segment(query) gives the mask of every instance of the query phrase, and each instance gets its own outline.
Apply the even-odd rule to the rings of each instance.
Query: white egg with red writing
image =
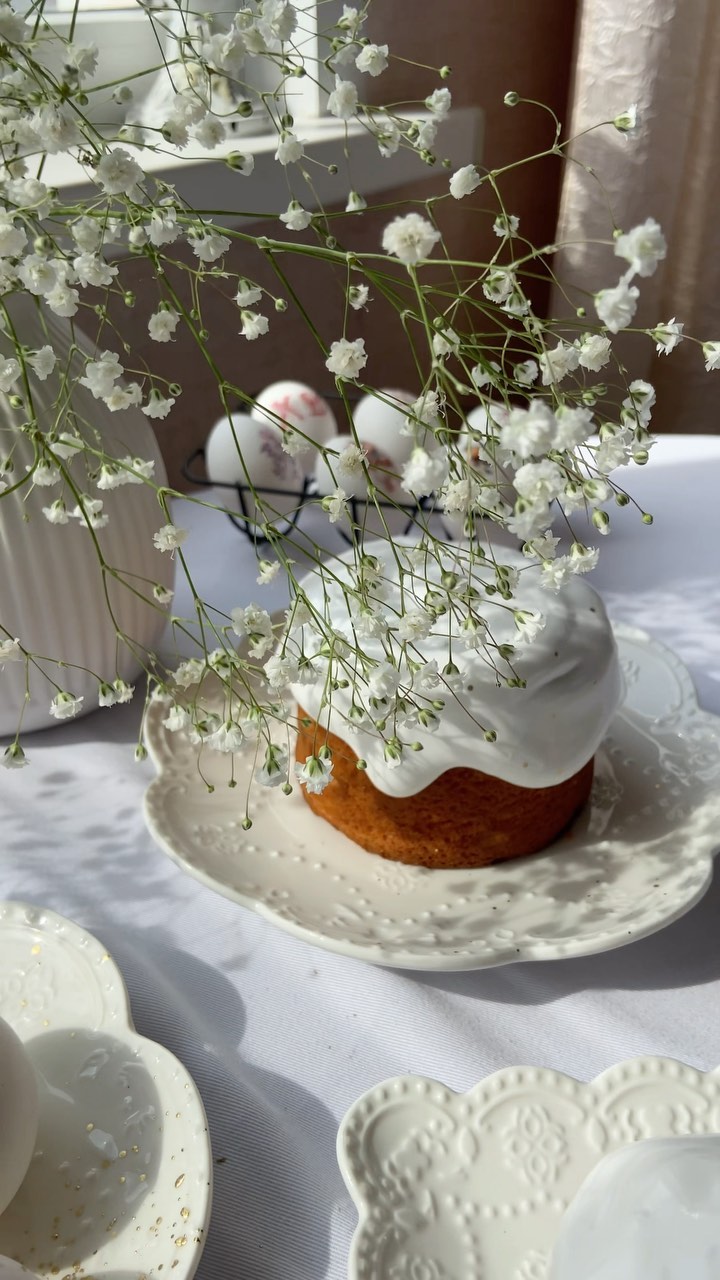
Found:
[[[457,437],[454,451],[465,465],[454,468],[458,473],[457,478],[471,470],[482,484],[486,486],[485,500],[488,506],[488,515],[484,518],[480,508],[472,516],[475,537],[483,537],[488,541],[517,546],[517,538],[492,519],[491,512],[508,514],[515,501],[510,478],[495,461],[492,442],[488,445],[488,436],[497,436],[499,427],[508,413],[502,405],[493,406],[489,409],[479,404],[467,414],[466,423]],[[441,522],[448,535],[456,541],[468,537],[468,523],[471,513],[441,511]]]
[[[317,492],[320,497],[332,495],[339,489],[343,490],[352,522],[362,530],[364,536],[384,536],[386,524],[392,534],[402,533],[410,523],[415,508],[414,499],[402,486],[400,472],[393,460],[371,444],[360,441],[366,465],[375,488],[380,511],[374,501],[368,501],[368,482],[365,468],[359,459],[348,469],[344,464],[343,456],[348,450],[350,459],[355,459],[357,446],[350,435],[339,435],[330,440],[317,460],[314,475]],[[342,517],[337,523],[346,533],[349,526],[348,517]]]
[[[39,1107],[37,1083],[34,1069],[21,1041],[12,1028],[0,1017],[0,1214],[4,1211],[17,1192],[25,1176],[33,1154],[38,1127]]]
[[[357,403],[353,410],[353,422],[358,436],[365,445],[371,445],[393,461],[398,469],[408,460],[414,446],[413,434],[404,434],[409,406],[413,404],[415,399],[409,392],[396,389],[380,389],[376,395],[365,394]]]
[[[236,486],[234,490],[223,490],[223,505],[247,517],[250,525],[288,516],[295,511],[301,501],[304,477],[299,461],[284,450],[281,430],[268,421],[259,420],[245,413],[235,412],[218,420],[212,429],[205,446],[205,461],[208,480],[212,483]],[[262,507],[254,500],[253,488],[262,502]]]
[[[289,380],[282,380],[269,385],[257,397],[251,413],[252,417],[260,421],[269,421],[285,432],[296,433],[293,450],[306,473],[312,472],[317,456],[317,446],[325,444],[339,430],[335,415],[327,401],[309,386],[301,382]]]

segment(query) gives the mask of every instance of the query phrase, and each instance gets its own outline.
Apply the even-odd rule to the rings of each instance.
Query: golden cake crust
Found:
[[[417,794],[405,797],[388,796],[376,788],[363,770],[356,768],[357,757],[346,743],[332,733],[323,729],[299,707],[299,730],[295,757],[301,763],[325,744],[333,751],[333,782],[320,794],[302,792],[312,810],[365,849],[396,861],[433,868],[479,867],[537,852],[549,845],[570,823],[588,800],[593,774],[592,759],[570,778],[555,786],[527,789],[467,767],[452,768]]]

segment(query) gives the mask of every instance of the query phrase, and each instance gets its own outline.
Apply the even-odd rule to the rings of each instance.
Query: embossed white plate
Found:
[[[348,1111],[338,1133],[338,1162],[360,1216],[350,1253],[349,1280],[544,1280],[561,1216],[586,1176],[605,1153],[644,1138],[720,1132],[720,1070],[705,1075],[672,1060],[646,1057],[620,1063],[587,1084],[545,1069],[505,1068],[476,1085],[467,1095],[458,1095],[433,1080],[407,1076],[386,1081],[360,1098]]]
[[[135,1033],[122,976],[100,942],[71,922],[42,907],[0,902],[0,1014],[18,1033],[40,1076],[40,1119],[35,1155],[19,1191],[0,1219],[0,1254],[16,1258],[38,1275],[121,1280],[191,1280],[203,1249],[211,1205],[212,1159],[204,1109],[194,1084],[184,1067],[167,1050]]]
[[[572,828],[544,853],[478,870],[435,871],[401,865],[366,852],[313,814],[300,795],[254,787],[252,798],[253,829],[244,833],[241,823],[253,759],[239,754],[233,759],[237,786],[230,790],[228,756],[192,746],[186,734],[165,731],[163,705],[152,704],[147,718],[147,743],[159,773],[144,798],[146,822],[156,841],[180,866],[214,889],[268,917],[276,925],[319,946],[384,965],[427,970],[469,970],[512,962],[578,956],[617,947],[653,932],[685,913],[703,894],[712,876],[712,857],[720,837],[720,719],[699,710],[689,674],[675,655],[637,630],[616,627],[628,697],[596,759],[596,775],[591,801]]]

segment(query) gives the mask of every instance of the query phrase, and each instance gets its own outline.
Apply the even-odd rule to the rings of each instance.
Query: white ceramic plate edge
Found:
[[[522,1098],[524,1090],[531,1097],[533,1090],[550,1091],[558,1096],[578,1093],[591,1100],[595,1114],[608,1096],[644,1086],[660,1095],[665,1094],[669,1109],[673,1091],[683,1098],[693,1093],[702,1105],[703,1119],[689,1114],[672,1124],[672,1135],[687,1132],[720,1132],[720,1066],[704,1073],[674,1058],[648,1055],[642,1055],[613,1064],[589,1080],[583,1081],[567,1073],[540,1067],[503,1067],[483,1078],[465,1092],[456,1091],[432,1078],[408,1074],[386,1079],[359,1096],[347,1110],[338,1127],[336,1151],[339,1168],[358,1215],[358,1221],[352,1238],[348,1262],[348,1280],[395,1280],[395,1269],[391,1277],[374,1269],[371,1276],[359,1260],[366,1231],[380,1229],[377,1210],[383,1206],[365,1194],[357,1169],[360,1160],[359,1145],[353,1130],[361,1126],[370,1129],[393,1098],[411,1092],[440,1106],[452,1107],[465,1100],[471,1105],[474,1099],[500,1097],[503,1093]],[[620,1145],[648,1136],[672,1136],[654,1119],[648,1123],[657,1125],[658,1132],[630,1136],[632,1124]]]
[[[13,899],[0,901],[0,930],[5,921],[41,931],[48,927],[68,941],[78,950],[95,957],[97,963],[102,964],[103,982],[103,1015],[97,1026],[111,1028],[115,1035],[121,1033],[128,1046],[137,1049],[148,1046],[150,1053],[166,1062],[169,1073],[174,1073],[181,1079],[207,1140],[201,1156],[197,1154],[195,1167],[200,1176],[201,1184],[207,1187],[207,1195],[196,1220],[199,1243],[185,1255],[188,1260],[182,1271],[173,1273],[185,1280],[192,1280],[201,1259],[211,1217],[213,1193],[213,1164],[208,1121],[201,1095],[191,1075],[182,1062],[165,1046],[138,1032],[134,1025],[128,990],[118,965],[99,939],[72,920],[48,908]],[[23,1039],[22,1027],[15,1028]]]

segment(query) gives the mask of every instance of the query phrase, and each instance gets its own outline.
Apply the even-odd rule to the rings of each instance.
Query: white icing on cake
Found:
[[[720,1135],[705,1135],[640,1141],[604,1157],[585,1181],[563,1217],[549,1272],[549,1280],[716,1280],[720,1272]]]
[[[527,681],[527,688],[511,688],[499,683],[483,649],[467,650],[461,640],[453,638],[452,658],[465,674],[465,690],[454,695],[440,684],[428,695],[446,702],[435,734],[415,729],[401,736],[422,741],[421,752],[404,751],[400,767],[388,768],[380,736],[370,727],[353,732],[346,720],[352,690],[342,689],[332,692],[332,707],[322,706],[324,683],[291,685],[292,693],[309,715],[349,744],[354,753],[366,760],[368,776],[379,791],[392,796],[415,795],[452,767],[467,766],[523,787],[538,788],[559,784],[573,775],[594,756],[622,699],[622,682],[614,639],[602,601],[585,580],[574,576],[558,595],[541,588],[539,581],[540,570],[519,553],[502,548],[497,561],[522,570],[508,610],[496,607],[497,596],[481,598],[478,607],[497,643],[517,643],[518,631],[513,618],[514,608],[544,615],[547,624],[529,645],[517,647],[512,669]],[[301,586],[317,611],[324,612],[324,591],[330,596],[326,614],[354,650],[356,642],[346,598],[339,584],[324,582],[316,571],[303,578]],[[415,643],[424,661],[436,660],[441,671],[448,659],[449,613],[438,619],[429,637]],[[366,554],[377,557],[390,584],[385,597],[390,611],[400,609],[396,565],[387,542],[373,542],[365,547]],[[406,589],[405,610],[421,607],[426,589],[424,571],[414,580],[416,599]],[[361,639],[364,651],[380,662],[385,656],[379,639]],[[341,578],[344,565],[355,564],[352,549],[331,563],[332,572]],[[413,543],[394,544],[405,565]],[[486,742],[482,729],[496,730],[497,742]],[[494,581],[492,566],[477,581]],[[308,634],[305,651],[315,652]]]

